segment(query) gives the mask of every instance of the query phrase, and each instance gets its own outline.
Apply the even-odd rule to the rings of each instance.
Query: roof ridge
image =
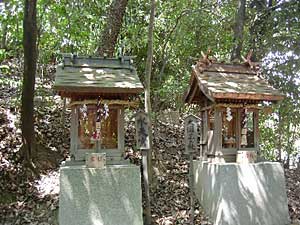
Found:
[[[197,61],[195,66],[198,67],[200,73],[202,73],[209,68],[214,64],[224,65],[233,66],[244,66],[248,68],[253,72],[257,74],[259,74],[259,72],[261,68],[261,63],[259,62],[252,62],[251,59],[253,52],[252,48],[248,53],[246,57],[242,57],[242,59],[245,61],[240,63],[235,62],[227,63],[222,62],[218,62],[216,58],[215,57],[209,58],[212,52],[210,48],[205,55],[203,52],[201,52],[202,56],[203,57],[198,59],[200,60]]]

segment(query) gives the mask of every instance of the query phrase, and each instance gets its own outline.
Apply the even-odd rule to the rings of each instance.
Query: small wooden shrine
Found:
[[[276,102],[281,100],[285,97],[280,92],[267,83],[258,72],[257,64],[250,61],[248,56],[245,64],[229,64],[213,62],[206,55],[203,59],[198,61],[192,68],[189,87],[185,95],[184,99],[186,103],[199,105],[201,109],[200,116],[202,120],[201,148],[200,153],[202,157],[212,157],[215,161],[228,162],[235,162],[238,151],[249,151],[257,152],[259,149],[259,127],[258,125],[260,104],[265,101],[270,102]]]
[[[138,106],[138,96],[144,89],[137,75],[136,70],[133,66],[130,57],[122,57],[115,59],[87,57],[81,57],[73,55],[65,55],[62,64],[57,67],[54,87],[62,97],[70,98],[71,116],[71,137],[70,156],[73,161],[84,161],[86,153],[106,153],[106,158],[107,164],[118,164],[122,163],[124,154],[124,109],[127,107],[133,107]]]

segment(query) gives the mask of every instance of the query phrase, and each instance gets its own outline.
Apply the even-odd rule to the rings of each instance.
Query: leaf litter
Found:
[[[62,124],[61,116],[62,106],[60,99],[50,88],[53,81],[53,66],[46,67],[43,79],[38,83],[40,89],[45,89],[41,96],[39,106],[35,108],[37,140],[39,148],[39,166],[41,175],[37,177],[27,172],[22,166],[20,154],[21,140],[21,133],[19,128],[20,113],[18,109],[18,100],[20,93],[18,86],[22,72],[20,71],[21,62],[14,59],[3,63],[9,65],[14,76],[10,76],[11,81],[0,83],[0,176],[0,224],[7,225],[29,224],[58,225],[59,175],[59,165],[68,157],[69,143],[69,128],[70,112],[66,111],[66,123]],[[154,152],[153,169],[154,177],[151,192],[151,207],[153,224],[163,225],[180,224],[189,224],[189,207],[188,162],[184,154],[183,133],[182,121],[177,125],[157,121],[154,125],[154,141],[153,148]],[[285,169],[289,212],[292,220],[295,224],[300,223],[300,169]],[[135,150],[134,133],[134,122],[128,122],[126,129],[126,143],[128,156],[131,162],[141,166],[141,155]],[[211,224],[198,203],[196,201],[195,214],[195,224]]]

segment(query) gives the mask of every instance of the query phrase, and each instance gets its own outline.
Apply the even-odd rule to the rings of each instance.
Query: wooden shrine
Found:
[[[84,161],[86,153],[106,153],[106,164],[122,164],[124,153],[124,109],[127,107],[135,107],[139,105],[138,96],[144,89],[131,62],[131,58],[126,56],[115,59],[87,57],[81,57],[73,55],[65,55],[62,64],[57,67],[54,87],[62,97],[70,98],[71,116],[71,138],[70,154],[72,161]]]
[[[259,148],[259,128],[258,124],[259,118],[259,110],[262,102],[276,102],[281,100],[285,97],[280,92],[267,83],[258,72],[257,65],[248,59],[244,64],[230,64],[213,62],[206,55],[204,59],[200,60],[192,68],[192,72],[189,86],[184,98],[185,102],[189,104],[196,104],[200,106],[200,116],[202,120],[201,148],[200,153],[202,157],[209,157],[216,161],[227,162],[235,162],[238,151],[258,152]]]

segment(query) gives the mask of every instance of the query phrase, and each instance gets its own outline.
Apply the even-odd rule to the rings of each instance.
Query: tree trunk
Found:
[[[241,59],[241,53],[243,45],[243,33],[245,20],[246,8],[246,0],[239,0],[237,14],[236,13],[236,18],[234,30],[234,36],[233,43],[234,41],[233,49],[231,55],[231,61],[236,61]]]
[[[151,116],[152,112],[151,107],[151,100],[150,96],[151,82],[152,62],[153,58],[153,34],[154,26],[155,6],[155,0],[151,0],[151,9],[149,26],[148,31],[148,42],[147,59],[145,69],[145,111],[149,117],[149,122],[150,120],[149,126],[150,149],[148,152],[149,177],[149,180],[151,184],[152,178],[152,125]]]
[[[103,32],[101,36],[101,39],[98,51],[99,55],[102,56],[106,55],[110,57],[112,57],[114,53],[116,43],[122,26],[123,18],[125,13],[128,0],[115,0],[111,3],[110,8],[106,19],[106,23]]]
[[[34,125],[34,102],[33,104],[34,96],[35,76],[36,72],[37,50],[36,41],[37,37],[36,18],[36,0],[25,0],[23,27],[24,31],[23,36],[24,60],[24,69],[23,82],[22,95],[21,118],[21,123],[22,137],[23,147],[22,147],[24,155],[25,163],[28,163],[28,165],[32,165],[32,161],[36,156],[35,146]]]
[[[281,113],[279,108],[278,117],[278,132],[277,141],[277,145],[276,147],[278,151],[277,154],[276,158],[278,162],[281,162],[282,160],[282,156],[281,158],[282,152],[282,140],[281,136],[283,132],[282,129],[282,118]]]
[[[7,40],[7,24],[6,21],[3,25],[2,32],[2,36],[0,48],[3,49],[7,49],[7,44],[6,46]]]
[[[6,19],[3,24],[2,31],[2,36],[0,46],[1,49],[7,49],[7,35],[8,27],[8,23],[7,19]],[[9,18],[10,16],[10,11],[11,10],[7,9],[7,1],[4,1],[4,11],[7,11],[7,15],[8,14],[6,18]]]
[[[259,61],[262,57],[262,53],[264,52],[263,47],[263,38],[268,30],[268,27],[273,27],[273,26],[270,22],[271,12],[269,9],[273,7],[273,3],[272,0],[270,0],[267,2],[263,0],[253,0],[250,5],[251,7],[255,8],[256,12],[255,12],[257,16],[255,18],[252,24],[254,24],[249,28],[250,36],[250,48],[253,50],[252,61]]]

